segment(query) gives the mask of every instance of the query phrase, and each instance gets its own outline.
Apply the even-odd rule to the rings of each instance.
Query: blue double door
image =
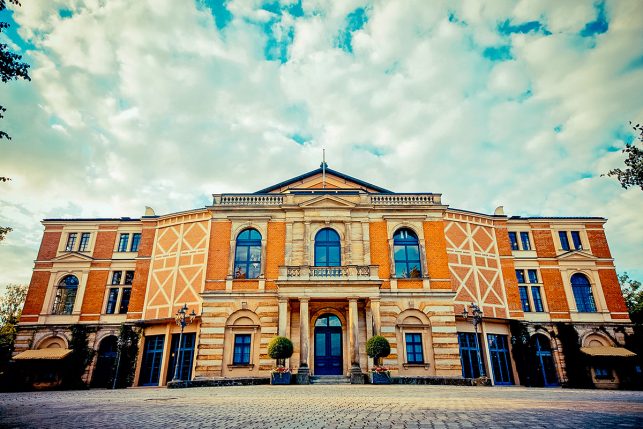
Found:
[[[343,375],[342,333],[341,322],[337,316],[331,314],[327,314],[318,318],[315,324],[314,339],[314,375]]]

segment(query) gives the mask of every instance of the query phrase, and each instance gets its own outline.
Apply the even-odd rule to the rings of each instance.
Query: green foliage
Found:
[[[286,359],[291,357],[293,353],[293,345],[290,339],[286,338],[287,337],[275,336],[270,342],[268,346],[268,355],[273,359],[281,360]]]
[[[11,357],[14,348],[14,344],[16,336],[16,324],[18,323],[27,293],[27,285],[22,285],[11,284],[6,287],[5,294],[0,299],[0,373]]]
[[[121,324],[119,333],[120,355],[120,365],[118,369],[118,380],[116,384],[117,387],[130,387],[133,383],[138,353],[138,346],[140,335],[140,329],[131,325]],[[116,373],[116,368],[118,365],[118,361],[115,361],[114,365],[114,373]]]
[[[366,351],[369,357],[374,358],[376,364],[379,364],[380,359],[388,356],[391,352],[389,341],[384,337],[380,335],[375,335],[368,340],[366,344]]]
[[[624,274],[619,274],[618,278],[623,294],[632,322],[639,324],[643,324],[643,290],[641,282],[630,278],[627,272],[622,273]]]
[[[593,385],[589,371],[589,364],[587,356],[580,351],[580,340],[577,331],[571,323],[559,322],[555,324],[558,332],[557,335],[562,347],[566,364],[567,382],[562,384],[567,387],[584,388],[592,387]]]
[[[95,351],[89,347],[88,340],[89,329],[86,325],[78,324],[70,326],[71,336],[69,347],[72,351],[68,358],[63,377],[63,387],[70,389],[79,389],[88,388],[82,378],[88,366],[94,357]]]
[[[610,170],[606,175],[611,177],[615,176],[623,188],[627,189],[631,186],[639,186],[643,191],[643,149],[638,148],[633,144],[628,143],[622,152],[627,154],[627,158],[624,162],[626,166],[625,171],[619,168]],[[630,122],[635,132],[638,133],[638,140],[643,142],[643,125],[639,124],[634,125]]]
[[[512,346],[512,354],[520,380],[523,385],[530,386],[531,382],[529,371],[530,345],[529,344],[530,336],[527,328],[527,324],[517,320],[510,320],[509,322]]]

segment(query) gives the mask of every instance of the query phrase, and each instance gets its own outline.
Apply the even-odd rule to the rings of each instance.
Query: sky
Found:
[[[643,281],[643,192],[638,188],[622,189],[616,180],[600,175],[623,164],[622,147],[635,139],[628,121],[643,122],[643,3],[639,0],[597,1],[473,1],[171,0],[52,0],[23,2],[21,7],[10,6],[0,17],[12,26],[0,37],[29,63],[31,80],[0,84],[0,103],[8,109],[0,124],[14,139],[0,142],[0,173],[13,179],[0,185],[0,224],[15,228],[0,245],[0,288],[9,283],[28,283],[42,235],[44,218],[141,216],[148,205],[160,214],[210,205],[212,193],[252,192],[319,167],[323,147],[329,167],[396,192],[438,192],[449,206],[488,214],[501,204],[509,216],[599,216],[609,218],[605,227],[617,269]]]

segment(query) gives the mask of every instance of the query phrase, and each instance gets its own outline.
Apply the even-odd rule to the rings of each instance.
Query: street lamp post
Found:
[[[181,327],[179,339],[177,347],[174,374],[172,381],[181,381],[178,374],[179,370],[179,365],[181,354],[182,337],[185,326],[192,323],[197,315],[193,310],[188,314],[188,308],[186,303],[182,308],[177,311],[175,318],[177,325]]]
[[[132,342],[131,338],[127,338],[126,340],[119,336],[117,343],[118,350],[117,359],[117,363],[116,372],[114,377],[112,389],[116,389],[117,383],[119,377],[119,373],[122,353],[123,346],[131,347]]]
[[[472,314],[470,314],[465,304],[462,315],[465,320],[471,315],[471,321],[474,327],[475,335],[475,340],[477,355],[478,364],[480,376],[482,377],[486,376],[482,362],[481,355],[480,346],[478,338],[478,331],[477,327],[482,321],[483,313],[479,306],[475,303],[471,303]]]

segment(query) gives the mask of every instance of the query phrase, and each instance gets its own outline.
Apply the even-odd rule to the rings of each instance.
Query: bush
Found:
[[[381,358],[387,357],[391,352],[389,341],[384,337],[380,335],[377,335],[372,337],[367,341],[366,346],[366,351],[369,357],[374,358],[376,365],[378,365]]]
[[[268,355],[272,358],[277,360],[277,363],[283,365],[285,360],[286,359],[291,357],[293,353],[293,343],[287,338],[278,336],[273,338],[270,342],[268,346]]]

